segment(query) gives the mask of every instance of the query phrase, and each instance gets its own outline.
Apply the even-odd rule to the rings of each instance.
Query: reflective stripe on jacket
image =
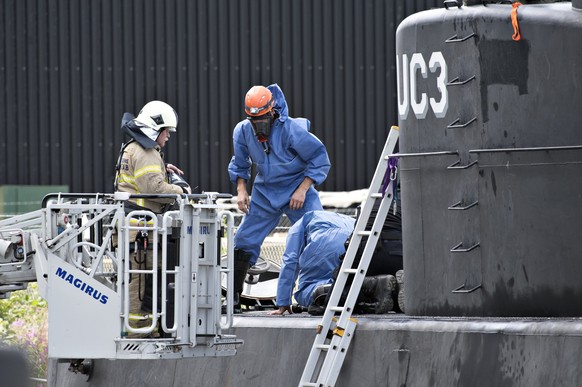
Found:
[[[176,185],[169,184],[164,162],[159,147],[145,149],[135,141],[126,147],[123,154],[120,166],[120,172],[118,182],[118,190],[122,192],[127,192],[133,194],[183,194],[182,188]],[[164,204],[173,202],[173,199],[134,199],[133,202],[140,206],[148,208],[154,212],[159,213],[163,211]]]

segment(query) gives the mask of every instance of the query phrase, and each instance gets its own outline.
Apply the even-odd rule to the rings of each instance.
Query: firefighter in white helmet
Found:
[[[129,113],[124,114],[121,127],[124,134],[130,137],[129,141],[122,145],[116,168],[115,190],[132,194],[191,194],[191,187],[182,179],[169,179],[169,175],[182,175],[183,171],[171,164],[165,164],[161,150],[166,144],[172,133],[175,133],[178,122],[177,114],[173,108],[165,102],[157,101],[150,101],[143,107],[137,117]],[[152,276],[134,275],[129,285],[130,303],[130,318],[132,327],[141,327],[150,325],[149,315],[152,311]],[[152,269],[152,252],[148,250],[147,236],[140,235],[135,230],[130,235],[130,239],[137,242],[131,246],[144,245],[137,248],[131,262],[133,268],[144,269]],[[162,198],[130,199],[131,203],[126,203],[127,210],[140,209],[148,209],[155,213],[163,213],[167,205],[171,205],[174,199]]]

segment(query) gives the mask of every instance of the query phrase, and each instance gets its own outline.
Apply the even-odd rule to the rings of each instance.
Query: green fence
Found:
[[[37,210],[41,208],[42,200],[47,193],[69,193],[69,185],[0,185],[0,218],[16,215]]]

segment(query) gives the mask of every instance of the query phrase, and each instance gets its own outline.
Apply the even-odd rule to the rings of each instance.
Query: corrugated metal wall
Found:
[[[442,5],[441,0],[51,0],[0,0],[0,184],[66,184],[74,192],[111,192],[114,166],[122,139],[119,124],[124,111],[137,113],[144,103],[153,99],[164,100],[176,108],[180,118],[179,127],[166,149],[166,159],[184,169],[191,184],[205,191],[235,192],[228,180],[227,167],[232,152],[231,135],[234,125],[243,117],[242,102],[245,91],[254,84],[279,83],[287,97],[291,115],[307,117],[312,121],[315,134],[326,144],[332,161],[332,169],[326,182],[319,189],[333,191],[358,189],[368,186],[390,125],[396,123],[396,97],[394,39],[397,24],[411,13]]]

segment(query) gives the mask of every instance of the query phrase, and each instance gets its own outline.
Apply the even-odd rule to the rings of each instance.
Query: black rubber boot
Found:
[[[241,297],[245,280],[248,270],[250,267],[250,262],[251,254],[239,249],[234,249],[234,268],[233,272],[234,276],[234,292],[233,301],[234,305],[233,312],[239,314],[242,312],[241,303]]]
[[[394,304],[392,295],[396,287],[396,280],[394,276],[390,275],[377,275],[379,276],[366,277],[362,285],[361,293],[367,300],[372,299],[375,305],[375,314],[384,314],[393,309]]]
[[[325,285],[320,285],[316,287],[312,294],[312,303],[308,306],[307,310],[309,314],[318,316],[324,314],[326,306],[326,302],[328,298],[328,294],[330,293],[332,288],[332,284],[323,284]]]

